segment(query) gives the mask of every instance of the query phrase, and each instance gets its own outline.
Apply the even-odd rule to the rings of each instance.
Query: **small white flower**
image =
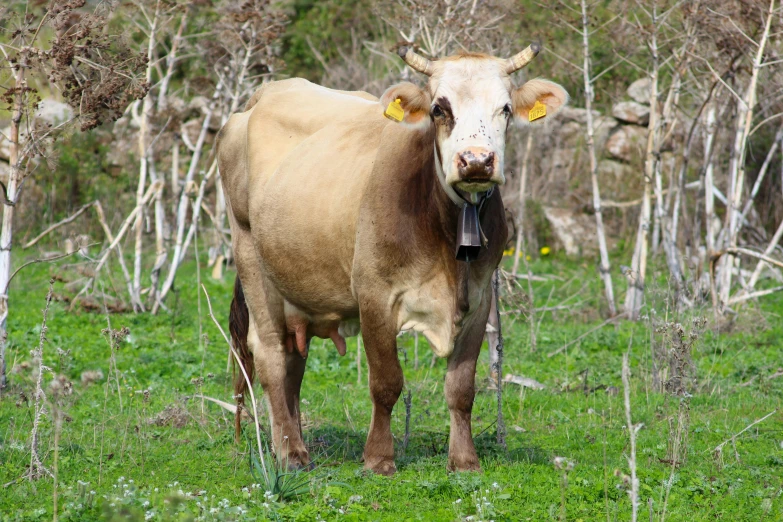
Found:
[[[453,503],[458,504],[462,502],[462,499],[459,498]]]
[[[150,502],[148,501],[144,501],[142,505],[142,507],[148,507],[150,504]]]
[[[500,486],[499,485],[497,482],[494,482],[492,485],[493,488],[495,489],[499,489]]]

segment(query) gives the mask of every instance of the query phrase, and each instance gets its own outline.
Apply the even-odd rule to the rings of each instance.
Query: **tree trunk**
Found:
[[[138,116],[139,127],[138,138],[138,150],[140,162],[139,178],[136,195],[137,207],[144,197],[148,171],[148,163],[150,159],[150,153],[147,149],[148,145],[149,118],[152,110],[152,96],[149,92],[142,102],[141,112]],[[143,209],[137,215],[134,225],[135,235],[133,282],[134,300],[141,303],[141,272],[143,241]],[[146,71],[146,80],[151,86],[154,63],[155,35],[159,18],[159,3],[158,1],[150,27],[147,53],[148,63]]]
[[[13,235],[13,228],[14,206],[18,199],[18,189],[23,173],[20,154],[19,131],[25,107],[25,94],[23,89],[14,95],[14,107],[12,115],[9,140],[9,163],[10,169],[8,183],[6,190],[6,202],[3,207],[2,224],[0,230],[0,391],[6,387],[6,351],[8,334],[7,329],[7,320],[9,311],[8,294],[8,289],[11,273],[11,255]],[[15,88],[22,89],[25,84],[26,57],[25,53],[19,53],[24,60],[15,67],[14,76]]]
[[[590,162],[590,171],[592,188],[593,204],[596,222],[596,230],[600,256],[599,273],[604,285],[604,290],[610,317],[616,316],[616,308],[612,281],[602,213],[602,205],[597,170],[598,166],[594,140],[594,130],[592,114],[592,99],[593,95],[589,55],[589,20],[587,12],[586,0],[581,0],[582,20],[583,66],[583,75],[585,90],[585,96],[587,144]]]
[[[503,377],[498,375],[498,352],[496,348],[498,345],[498,334],[499,330],[498,317],[498,289],[494,282],[499,276],[497,268],[492,279],[492,292],[489,316],[486,331],[486,335],[489,354],[490,380],[491,385],[500,386],[500,381]]]
[[[658,77],[657,22],[655,6],[652,8],[652,30],[649,46],[652,57],[652,66],[650,92],[650,114],[644,170],[644,185],[641,210],[631,270],[628,275],[629,283],[625,304],[625,311],[629,319],[637,321],[643,301],[648,249],[648,241],[651,213],[651,204],[652,182],[654,178],[657,160],[655,152],[658,148],[656,139],[658,126]]]
[[[526,189],[528,173],[528,165],[529,157],[532,147],[532,132],[528,132],[520,173],[519,204],[519,208],[517,220],[517,226],[513,265],[512,268],[512,274],[515,278],[518,271],[520,255],[524,256],[527,253],[522,251],[523,245],[524,223],[526,200]]]

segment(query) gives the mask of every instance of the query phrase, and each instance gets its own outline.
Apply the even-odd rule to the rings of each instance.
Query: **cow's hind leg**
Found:
[[[362,333],[365,344],[365,350],[368,363],[370,392],[373,405],[371,424],[364,451],[365,468],[383,475],[391,475],[397,470],[394,461],[394,445],[391,430],[391,416],[393,408],[401,393],[404,381],[402,371],[397,354],[396,333],[384,314],[379,314],[376,308],[364,306],[361,310]]]
[[[445,393],[450,415],[450,430],[448,468],[453,471],[467,471],[480,470],[480,465],[472,437],[471,417],[475,393],[475,380],[476,364],[483,340],[487,314],[485,306],[478,311],[472,325],[462,332],[454,353],[449,357],[445,385]]]
[[[242,296],[249,312],[247,331],[247,358],[251,360],[264,390],[270,415],[273,446],[279,461],[286,463],[292,468],[308,466],[309,456],[302,438],[299,414],[299,393],[306,362],[300,354],[287,352],[284,341],[287,335],[282,298],[264,284],[260,262],[257,256],[250,233],[232,221],[232,230],[234,237],[234,253],[243,292]]]
[[[270,416],[273,445],[279,462],[293,469],[304,467],[309,464],[309,455],[303,441],[299,409],[301,384],[305,369],[305,359],[297,352],[290,353],[280,341],[276,332],[259,333],[252,319],[247,339],[254,356],[255,367],[266,397]]]

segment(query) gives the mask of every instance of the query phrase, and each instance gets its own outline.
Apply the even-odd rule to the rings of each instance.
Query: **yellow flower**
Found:
[[[526,258],[526,260],[529,260],[527,261],[531,260],[531,256],[529,255],[527,255]]]
[[[540,251],[541,255],[545,256],[549,254],[551,251],[550,247],[546,246],[545,246],[540,249]]]
[[[506,256],[512,256],[514,252],[514,250],[513,248],[511,249],[504,250],[503,255]]]

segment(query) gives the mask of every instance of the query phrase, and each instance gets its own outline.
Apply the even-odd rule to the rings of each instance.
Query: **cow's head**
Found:
[[[535,44],[507,60],[481,54],[463,54],[431,61],[404,47],[399,50],[400,55],[410,67],[430,77],[428,88],[423,90],[408,82],[389,87],[380,100],[384,107],[398,98],[405,112],[403,124],[425,129],[434,124],[436,130],[435,149],[439,166],[438,173],[445,187],[457,190],[461,196],[474,201],[479,194],[505,182],[504,169],[504,155],[506,131],[512,119],[523,125],[546,121],[567,102],[568,95],[560,85],[546,80],[534,79],[517,88],[512,85],[510,75],[528,64],[538,54],[539,46]],[[530,111],[535,107],[540,115],[541,104],[547,109],[544,117],[530,117]]]

